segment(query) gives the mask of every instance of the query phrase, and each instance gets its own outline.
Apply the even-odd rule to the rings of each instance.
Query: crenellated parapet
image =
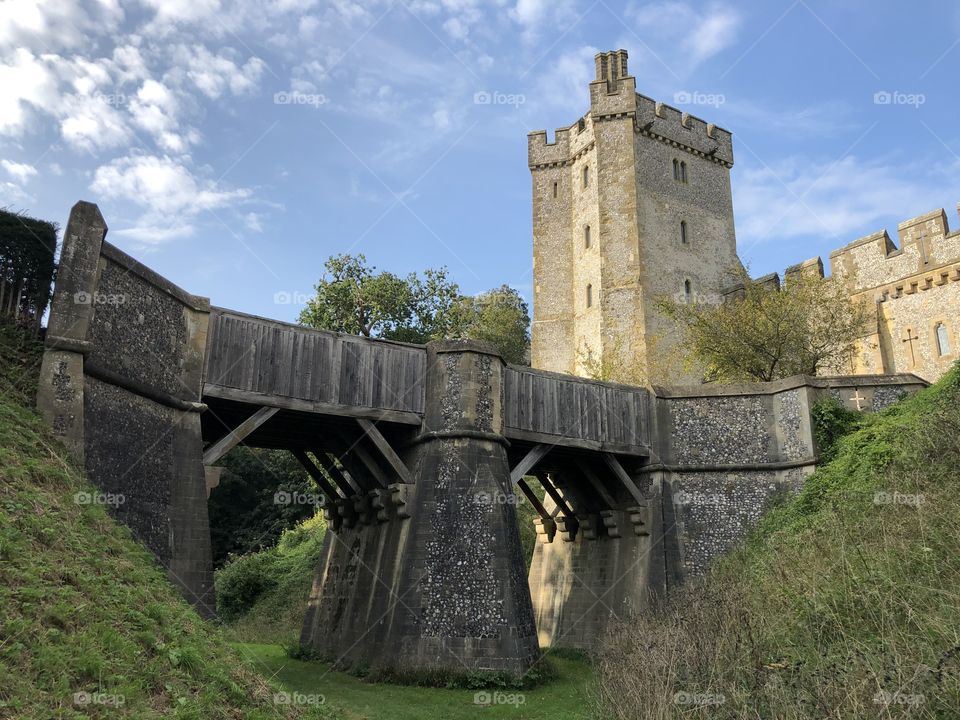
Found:
[[[732,142],[732,134],[726,130],[683,111],[640,94],[636,94],[636,128],[638,132],[673,146],[719,163],[729,168],[734,164]]]
[[[941,208],[898,224],[899,247],[884,229],[859,239],[831,253],[830,260],[833,276],[844,281],[852,294],[874,289],[889,296],[897,294],[896,288],[882,288],[886,286],[925,284],[923,280],[913,276],[929,275],[931,283],[940,284],[941,275],[951,276],[953,266],[960,263],[960,232],[950,231],[945,211]]]

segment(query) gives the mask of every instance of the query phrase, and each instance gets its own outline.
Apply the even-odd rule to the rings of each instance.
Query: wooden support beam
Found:
[[[614,454],[606,453],[602,453],[603,458],[614,474],[627,489],[635,501],[640,505],[646,505],[648,500],[640,491]]]
[[[331,454],[318,450],[314,450],[313,454],[319,464],[333,480],[344,496],[348,497],[354,493],[359,494],[362,492],[346,471],[340,468]]]
[[[537,512],[542,520],[552,520],[551,516],[545,508],[537,496],[527,484],[525,480],[522,477],[516,484],[523,493],[526,498]]]
[[[539,444],[534,446],[516,466],[511,472],[511,480],[513,484],[517,484],[524,476],[531,472],[534,468],[546,455],[550,451],[550,446],[543,444]]]
[[[342,466],[344,476],[350,484],[356,487],[356,491],[360,494],[375,488],[366,486],[370,483],[369,474],[364,466],[351,450],[351,442],[343,439],[340,433],[334,432],[327,432],[323,439],[323,445],[329,449],[328,455],[332,461]],[[378,485],[375,481],[372,485]]]
[[[329,483],[321,471],[303,450],[291,450],[291,452],[321,489],[332,502],[341,498],[334,488]]]
[[[559,511],[563,512],[566,517],[575,518],[575,513],[564,498],[558,491],[554,485],[551,478],[546,474],[541,474],[537,476],[547,493],[554,501]]]
[[[374,423],[364,418],[357,418],[357,422],[365,434],[373,441],[377,448],[399,478],[405,484],[413,484],[414,480],[412,475],[406,465],[392,447]]]
[[[599,495],[608,508],[612,509],[616,508],[617,503],[604,486],[602,481],[593,471],[588,462],[577,458],[576,463],[578,467],[590,484]]]
[[[376,459],[362,443],[363,435],[359,438],[355,438],[345,433],[340,433],[341,437],[348,447],[348,454],[359,459],[362,464],[374,479],[381,487],[385,488],[389,486],[390,480]]]
[[[249,418],[205,451],[203,455],[203,465],[213,465],[232,449],[276,414],[280,408],[272,407],[261,407]]]

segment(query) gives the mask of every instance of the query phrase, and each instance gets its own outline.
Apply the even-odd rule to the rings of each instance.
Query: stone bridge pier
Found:
[[[312,591],[301,640],[302,647],[341,664],[368,664],[406,669],[445,668],[465,671],[487,669],[523,673],[537,660],[539,652],[516,515],[511,503],[512,491],[503,416],[504,361],[489,347],[477,342],[453,341],[428,344],[425,380],[425,409],[422,427],[402,454],[415,482],[372,497],[370,508],[328,508],[332,531],[328,533]]]

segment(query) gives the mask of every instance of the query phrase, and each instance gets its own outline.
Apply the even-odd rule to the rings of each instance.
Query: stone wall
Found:
[[[893,376],[851,376],[827,378],[796,377],[773,383],[702,387],[657,388],[658,461],[653,467],[662,475],[664,502],[673,505],[668,512],[676,522],[675,541],[668,541],[667,554],[678,568],[677,576],[700,575],[711,561],[742,541],[767,509],[801,487],[803,480],[816,469],[817,451],[811,416],[812,406],[823,397],[835,397],[851,410],[879,410],[926,385],[921,379],[910,375]]]
[[[202,373],[209,303],[180,289],[104,241],[107,226],[95,205],[79,202],[73,209],[66,230],[38,396],[38,406],[56,432],[85,464],[89,479],[116,500],[108,506],[156,556],[172,580],[202,615],[213,616],[215,608],[200,424]]]

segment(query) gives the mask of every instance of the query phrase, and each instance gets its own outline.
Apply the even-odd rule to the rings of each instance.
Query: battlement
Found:
[[[830,261],[833,274],[847,282],[853,292],[876,287],[960,261],[960,232],[950,231],[945,211],[941,208],[907,220],[898,225],[898,235],[899,245],[892,240],[885,229],[856,240],[830,253]]]
[[[554,142],[548,142],[547,130],[541,130],[528,133],[528,164],[531,169],[538,167],[566,164],[570,157],[570,128],[561,128],[556,130]]]
[[[645,134],[683,148],[695,154],[714,159],[729,167],[734,164],[732,141],[732,134],[723,128],[661,102],[638,93],[636,93],[636,124],[638,131]]]

